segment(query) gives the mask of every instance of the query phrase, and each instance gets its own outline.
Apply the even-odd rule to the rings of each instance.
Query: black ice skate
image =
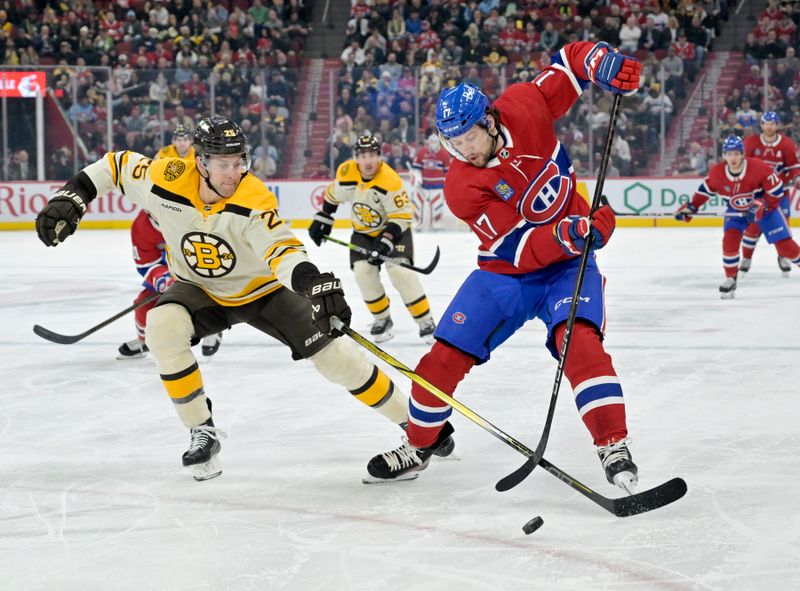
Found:
[[[736,277],[726,277],[722,284],[718,287],[721,295],[721,299],[734,299],[735,295],[736,285]]]
[[[139,339],[135,339],[122,344],[118,349],[117,359],[123,360],[134,359],[145,357],[149,350],[145,343]]]
[[[636,465],[632,460],[631,454],[628,448],[629,439],[628,438],[603,446],[598,446],[597,451],[609,483],[614,484],[622,488],[630,494],[638,481],[638,469]]]
[[[432,344],[435,342],[434,335],[433,337],[436,328],[436,324],[433,318],[429,318],[429,319],[419,324],[419,336],[428,344]]]
[[[791,271],[791,262],[786,258],[778,255],[777,259],[777,263],[784,276],[788,276],[789,272]]]
[[[218,457],[221,446],[219,438],[224,437],[224,433],[214,427],[213,419],[209,418],[206,422],[190,430],[190,447],[182,456],[183,466],[190,469],[195,480],[200,481],[207,480],[219,476],[222,471],[221,463]]]
[[[752,262],[752,260],[748,258],[743,258],[740,263],[739,270],[741,272],[746,273],[750,270]]]
[[[419,472],[426,468],[435,452],[453,433],[453,426],[446,421],[435,442],[431,446],[423,448],[416,448],[409,443],[407,438],[403,437],[403,445],[396,449],[373,457],[368,464],[367,469],[370,476],[361,480],[366,484],[416,479]]]
[[[434,451],[434,455],[438,457],[447,457],[451,455],[454,449],[455,445],[454,439],[450,435],[447,438],[443,440],[440,446]],[[404,422],[399,425],[405,432],[407,429],[407,422]]]
[[[386,318],[376,319],[371,328],[370,333],[375,343],[387,341],[394,336],[392,332],[393,324],[391,317],[384,317]]]
[[[201,352],[204,357],[208,357],[213,356],[219,349],[221,344],[222,336],[222,332],[207,336],[203,338],[202,343]]]

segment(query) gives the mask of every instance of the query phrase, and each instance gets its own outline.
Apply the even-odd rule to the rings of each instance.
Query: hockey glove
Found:
[[[47,204],[37,216],[36,221],[36,228],[39,239],[47,246],[56,246],[63,241],[76,230],[79,223],[86,211],[86,203],[78,194],[69,190],[63,189],[56,192]]]
[[[606,245],[615,227],[616,220],[613,212],[609,206],[602,206],[595,212],[590,227],[590,221],[588,217],[574,215],[565,217],[554,228],[554,237],[567,254],[574,256],[580,255],[585,248],[588,237],[592,234],[592,240],[590,246],[592,250],[601,248]]]
[[[324,237],[330,235],[333,224],[333,217],[325,212],[320,211],[315,214],[308,231],[311,239],[317,246],[321,246]]]
[[[747,216],[748,222],[762,222],[763,217],[772,211],[764,199],[756,199],[749,210],[747,212]]]
[[[155,288],[158,293],[163,293],[174,283],[174,279],[169,273],[165,273],[156,279],[154,283]]]
[[[375,239],[372,246],[372,250],[367,260],[369,264],[378,266],[384,261],[379,257],[386,257],[391,253],[395,246],[391,236],[385,233]]]
[[[312,310],[312,321],[319,330],[330,337],[335,338],[343,334],[331,326],[331,318],[336,315],[345,325],[349,326],[352,316],[352,312],[345,299],[340,280],[330,273],[321,273],[308,284],[306,295],[311,302]]]
[[[585,59],[586,72],[589,79],[602,89],[617,94],[628,96],[635,94],[638,90],[640,85],[640,77],[642,66],[640,62],[634,58],[622,54],[605,42],[599,42],[590,50]]]
[[[692,216],[697,213],[698,207],[692,204],[687,202],[680,207],[676,212],[674,216],[676,220],[681,221],[688,223],[692,220]]]

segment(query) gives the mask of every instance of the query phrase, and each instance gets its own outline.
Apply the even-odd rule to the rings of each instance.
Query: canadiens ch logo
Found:
[[[219,278],[231,272],[236,265],[236,258],[230,245],[222,239],[216,236],[200,232],[192,232],[183,236],[181,243],[181,251],[185,260],[192,270],[203,278]]]
[[[460,325],[465,323],[463,322],[465,322],[467,318],[465,314],[460,312],[455,312],[452,316],[452,318],[453,322]]]
[[[186,168],[185,163],[180,160],[172,160],[166,165],[164,172],[164,179],[167,181],[173,181],[179,178],[184,172]]]
[[[507,181],[502,179],[495,185],[494,189],[499,195],[503,200],[508,201],[515,193],[514,189],[509,185]]]
[[[570,176],[562,175],[556,162],[550,160],[542,169],[533,181],[531,182],[517,205],[519,213],[528,221],[538,225],[548,223],[562,210],[571,193],[572,183]]]

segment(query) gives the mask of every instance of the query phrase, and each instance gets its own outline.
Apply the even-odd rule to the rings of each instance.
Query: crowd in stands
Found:
[[[660,124],[663,112],[666,126],[691,85],[727,15],[727,0],[673,1],[648,0],[599,2],[584,0],[536,1],[484,0],[425,2],[421,0],[353,0],[340,71],[335,126],[326,156],[335,166],[350,157],[353,138],[366,130],[378,134],[383,142],[385,156],[409,156],[434,130],[435,99],[442,88],[467,80],[479,87],[493,100],[510,83],[530,80],[550,62],[550,55],[567,43],[575,41],[605,41],[640,59],[644,65],[643,85],[637,96],[624,100],[610,174],[630,175],[642,171],[661,138]],[[579,104],[560,122],[559,139],[570,148],[578,174],[592,174],[589,163],[598,168],[611,99],[595,91],[585,93]]]
[[[71,122],[76,125],[86,150],[81,152],[81,161],[91,160],[109,149],[131,149],[154,155],[163,143],[169,143],[174,126],[180,122],[192,129],[197,118],[213,111],[229,114],[241,121],[254,149],[254,172],[264,178],[274,176],[280,163],[297,86],[297,68],[309,29],[309,9],[302,0],[139,0],[47,2],[25,2],[0,1],[0,64],[14,66],[56,66],[48,70],[48,82]],[[48,176],[55,174],[66,149],[71,152],[72,145],[53,150]],[[107,146],[106,119],[113,113],[113,146]],[[106,103],[110,92],[112,106]]]

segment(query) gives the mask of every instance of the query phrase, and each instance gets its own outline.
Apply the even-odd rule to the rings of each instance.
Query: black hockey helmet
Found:
[[[207,157],[211,155],[219,155],[240,154],[243,162],[243,174],[249,170],[251,162],[250,147],[246,137],[240,126],[227,116],[215,115],[203,119],[199,122],[194,133],[194,148],[205,164]]]
[[[367,152],[372,151],[380,155],[382,151],[378,141],[372,134],[365,134],[358,137],[353,148],[353,153],[358,154],[362,152]]]
[[[177,139],[184,138],[191,138],[192,134],[190,130],[185,126],[181,124],[177,124],[173,132],[173,141]]]

